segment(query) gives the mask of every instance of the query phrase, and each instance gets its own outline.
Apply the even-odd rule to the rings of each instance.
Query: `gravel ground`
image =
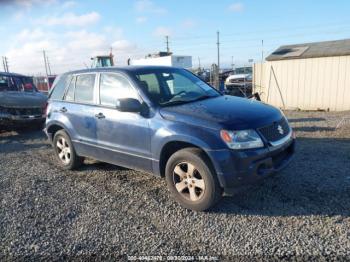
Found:
[[[294,162],[286,169],[275,177],[266,180],[262,183],[232,197],[225,197],[211,212],[199,213],[183,209],[169,197],[163,180],[146,174],[115,166],[89,160],[79,171],[63,171],[57,167],[52,151],[42,132],[26,130],[0,132],[0,260],[31,259],[41,258],[52,259],[64,259],[109,258],[113,260],[125,260],[130,256],[142,256],[175,255],[193,256],[204,255],[216,257],[221,260],[242,259],[257,257],[287,259],[291,257],[305,259],[315,258],[350,259],[350,112],[340,113],[312,112],[286,112],[298,137],[297,153]]]

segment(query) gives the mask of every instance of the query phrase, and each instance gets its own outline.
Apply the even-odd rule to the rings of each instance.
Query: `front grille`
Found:
[[[290,130],[288,123],[284,117],[279,121],[275,122],[272,124],[271,125],[260,128],[258,130],[267,141],[271,142],[275,142],[283,138],[289,134]]]
[[[231,78],[230,83],[236,83],[249,82],[244,80],[246,79],[232,79]]]
[[[35,116],[42,115],[43,111],[42,108],[38,107],[34,108],[4,108],[4,112],[15,116]]]

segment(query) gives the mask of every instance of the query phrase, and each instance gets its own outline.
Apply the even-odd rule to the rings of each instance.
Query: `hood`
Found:
[[[231,96],[218,96],[220,97],[210,98],[205,100],[169,107],[164,107],[160,109],[160,114],[165,118],[169,120],[187,123],[194,125],[210,128],[219,129],[238,130],[256,128],[265,126],[281,119],[282,115],[279,109],[255,100]]]
[[[38,92],[26,92],[6,91],[2,91],[4,92],[0,92],[0,106],[5,107],[21,108],[36,107],[44,107],[47,100],[47,98],[45,95]]]

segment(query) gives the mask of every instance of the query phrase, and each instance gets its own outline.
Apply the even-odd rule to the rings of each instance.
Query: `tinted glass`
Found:
[[[75,91],[75,95],[74,99],[76,102],[85,103],[93,103],[94,101],[94,90],[95,78],[95,74],[83,74],[85,75],[81,75],[77,76]]]
[[[65,89],[71,79],[71,76],[63,75],[58,78],[56,84],[55,82],[54,88],[50,96],[50,98],[56,100],[60,100],[63,98]]]
[[[122,98],[137,98],[136,92],[126,78],[120,75],[116,74],[109,74],[101,74],[100,81],[100,104],[107,106],[116,106],[116,100]]]
[[[73,77],[71,80],[69,85],[67,91],[66,95],[65,100],[70,101],[74,101],[74,86],[75,88],[76,77]]]

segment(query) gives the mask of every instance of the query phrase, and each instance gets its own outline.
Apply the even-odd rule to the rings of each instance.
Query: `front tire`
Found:
[[[208,209],[215,205],[222,197],[222,190],[219,185],[215,172],[211,166],[208,158],[201,149],[193,148],[185,148],[174,153],[169,159],[166,165],[165,175],[168,188],[173,198],[185,208],[197,211],[203,211]]]
[[[62,168],[68,170],[72,170],[78,168],[83,162],[83,158],[79,157],[76,153],[70,138],[68,134],[63,130],[60,130],[55,133],[53,141],[53,146],[59,163]]]

